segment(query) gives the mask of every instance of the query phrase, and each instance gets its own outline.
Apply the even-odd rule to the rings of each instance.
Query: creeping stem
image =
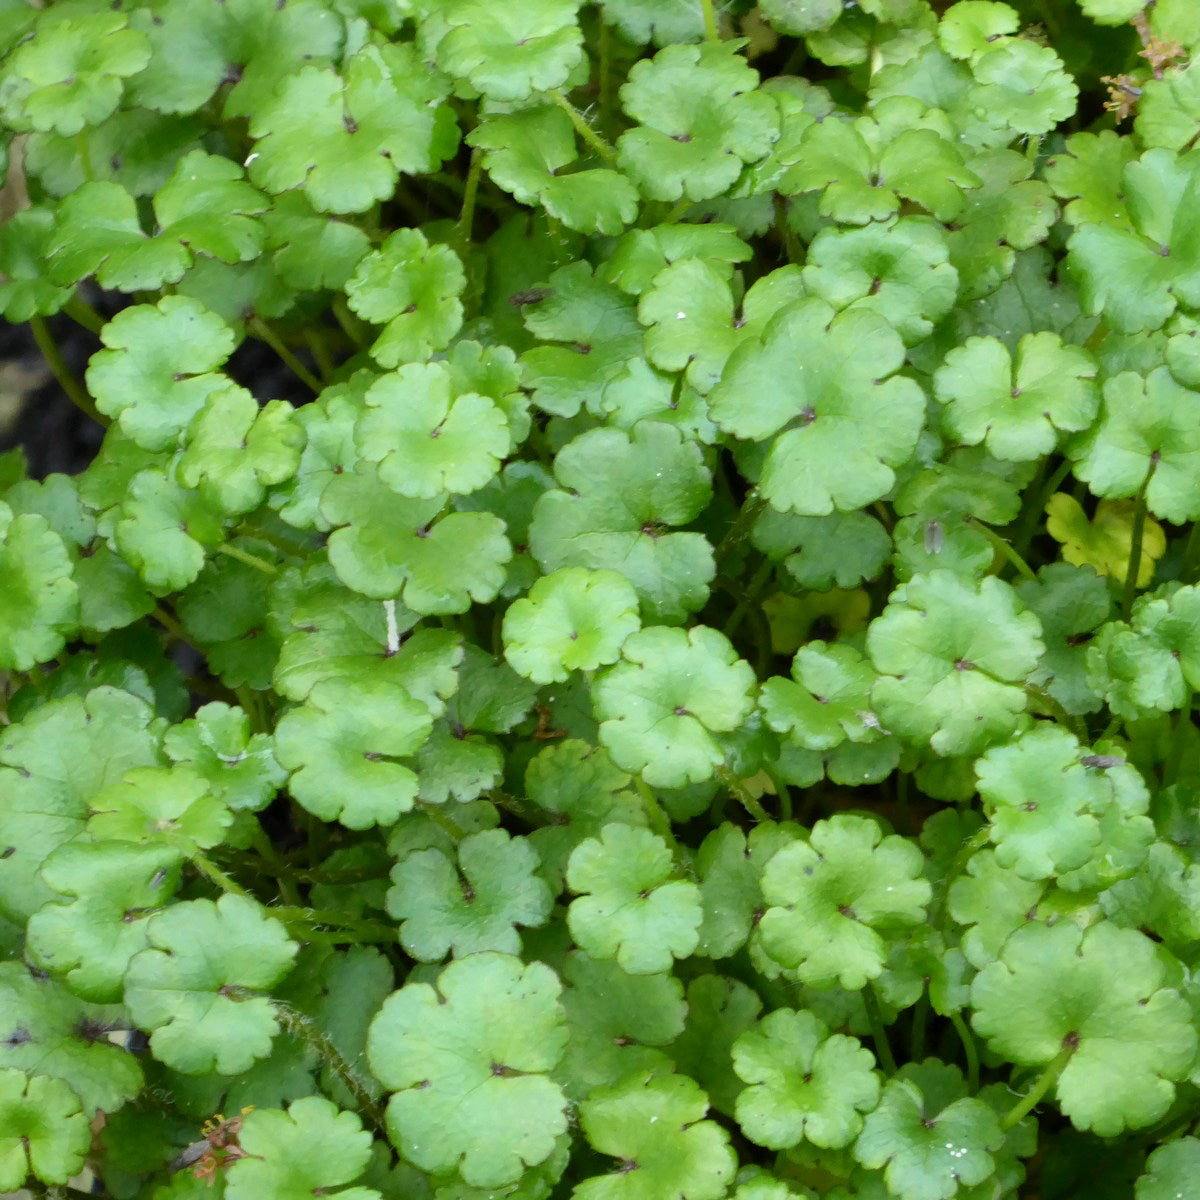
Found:
[[[1122,619],[1128,623],[1137,593],[1139,569],[1141,562],[1145,523],[1147,513],[1146,498],[1148,488],[1158,465],[1159,458],[1157,451],[1151,456],[1149,468],[1136,496],[1129,557],[1124,584],[1122,604]]]

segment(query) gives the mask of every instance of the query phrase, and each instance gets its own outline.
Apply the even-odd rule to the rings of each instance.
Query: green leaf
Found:
[[[206,780],[186,767],[164,767],[148,766],[131,768],[120,782],[112,784],[97,793],[88,803],[93,814],[88,823],[88,832],[99,840],[112,839],[151,846],[157,843],[172,847],[185,856],[221,843],[233,817],[219,800],[209,794]]]
[[[966,1088],[958,1069],[931,1058],[922,1063],[908,1063],[885,1084],[878,1108],[866,1116],[862,1133],[854,1147],[855,1159],[870,1169],[883,1169],[889,1195],[905,1200],[950,1200],[962,1186],[973,1187],[991,1178],[997,1169],[994,1155],[1003,1145],[1005,1136],[995,1112],[983,1100],[965,1095]]]
[[[731,356],[721,381],[710,395],[710,412],[720,428],[740,438],[771,442],[760,477],[762,492],[775,509],[813,516],[859,508],[885,495],[896,481],[893,469],[911,456],[924,418],[925,402],[919,386],[910,379],[889,378],[904,362],[903,340],[880,315],[857,310],[837,315],[827,303],[814,297],[784,308],[771,321],[762,337],[742,344]]]
[[[11,507],[0,500],[0,668],[25,672],[57,655],[79,624],[80,599],[78,586],[72,576],[72,564],[66,545],[44,517],[33,514],[14,515]]]
[[[1045,134],[1074,114],[1079,89],[1057,54],[1049,47],[1024,38],[1006,38],[971,61],[971,69],[977,83],[971,95],[976,115],[988,118],[1016,133],[1033,136]]]
[[[1105,381],[1101,419],[1069,448],[1075,474],[1098,495],[1110,498],[1133,497],[1146,484],[1146,504],[1155,515],[1177,524],[1200,517],[1200,487],[1197,483],[1196,461],[1200,446],[1191,412],[1200,404],[1200,394],[1178,384],[1166,367],[1157,367],[1145,377],[1127,370]]]
[[[707,1096],[689,1076],[659,1074],[653,1070],[634,1073],[621,1082],[596,1091],[580,1106],[579,1123],[589,1143],[598,1151],[619,1161],[615,1172],[582,1180],[573,1191],[578,1200],[655,1200],[667,1194],[686,1200],[716,1200],[725,1195],[736,1171],[736,1159],[726,1131],[714,1121],[703,1119],[708,1109]]]
[[[517,955],[522,947],[516,926],[537,927],[546,923],[554,900],[545,882],[535,874],[540,861],[529,840],[511,837],[505,830],[495,829],[472,834],[457,844],[457,865],[439,849],[420,850],[401,859],[392,869],[387,901],[388,912],[401,923],[400,938],[408,954],[421,961],[440,961],[449,950],[457,958],[488,950]]]
[[[972,983],[973,1024],[995,1052],[1018,1064],[1041,1067],[1062,1056],[1066,1061],[1055,1087],[1059,1105],[1075,1127],[1106,1137],[1152,1124],[1165,1114],[1175,1095],[1175,1082],[1188,1074],[1195,1056],[1197,1040],[1189,1005],[1175,989],[1164,986],[1166,969],[1153,944],[1144,934],[1102,922],[1085,932],[1069,923],[1048,927],[1037,925],[1018,930],[1004,944],[998,960],[987,964]]]
[[[15,1068],[43,1078],[63,1081],[78,1098],[89,1122],[98,1111],[113,1112],[139,1094],[145,1081],[138,1059],[103,1036],[111,1029],[128,1028],[128,1017],[122,1007],[87,1004],[51,978],[33,976],[21,962],[8,961],[0,965],[0,1069]]]
[[[0,1073],[0,1187],[14,1191],[22,1188],[29,1175],[46,1184],[65,1184],[81,1171],[92,1141],[87,1114],[82,1112],[79,1099],[69,1086],[60,1079],[4,1068]]]
[[[598,1088],[615,1083],[634,1071],[670,1070],[670,1061],[658,1048],[669,1044],[683,1031],[686,1008],[682,983],[669,974],[629,975],[614,961],[598,961],[575,949],[566,958],[560,971],[568,984],[562,996],[570,1033],[566,1058],[560,1070],[566,1078],[566,1090],[571,1099],[584,1099]]]
[[[171,898],[179,885],[180,853],[169,845],[139,845],[123,841],[104,841],[95,843],[71,842],[59,847],[46,860],[40,872],[42,881],[60,895],[33,914],[27,925],[27,954],[40,968],[61,975],[71,991],[91,1002],[112,1003],[120,1001],[123,975],[132,956],[147,946],[145,919]]]
[[[809,127],[798,142],[778,188],[789,195],[820,191],[820,214],[841,222],[864,225],[893,216],[905,200],[915,202],[943,223],[954,220],[965,204],[964,190],[979,186],[981,179],[966,166],[946,120],[909,97],[893,97],[878,102],[869,114],[850,121],[833,115]]]
[[[551,275],[544,295],[524,308],[525,327],[540,340],[561,344],[537,346],[521,355],[522,381],[532,389],[535,403],[546,411],[564,417],[575,416],[584,403],[593,408],[596,394],[618,375],[630,358],[641,352],[643,336],[633,305],[616,287],[592,275],[590,264],[580,262],[561,268]]]
[[[1072,734],[1058,727],[1041,725],[1011,744],[991,749],[976,763],[980,794],[989,812],[997,861],[1026,879],[1041,880],[1083,866],[1098,850],[1101,840],[1100,815],[1119,797],[1122,810],[1146,812],[1150,795],[1136,770],[1125,763],[1102,770],[1087,765],[1088,756]]]
[[[150,1033],[150,1048],[158,1060],[183,1074],[238,1074],[269,1054],[279,1024],[269,998],[258,993],[274,986],[290,969],[298,947],[258,903],[246,897],[227,894],[216,900],[184,900],[151,917],[146,934],[150,947],[132,958],[125,979],[125,1000],[134,1024]],[[219,945],[220,955],[211,953]]]
[[[466,139],[470,145],[483,151],[483,165],[494,182],[525,205],[541,205],[549,215],[575,231],[616,236],[637,218],[639,196],[633,184],[617,172],[603,167],[559,172],[578,161],[574,129],[567,113],[557,106],[547,105],[489,117],[479,123]]]
[[[811,1012],[780,1007],[763,1018],[754,1029],[741,1035],[733,1047],[733,1068],[749,1086],[737,1097],[737,1119],[747,1137],[770,1149],[783,1149],[805,1140],[821,1147],[843,1147],[854,1141],[862,1128],[863,1113],[870,1113],[879,1102],[880,1082],[874,1069],[874,1056],[853,1037],[830,1033],[828,1027]]]
[[[368,44],[351,56],[340,73],[310,65],[289,76],[265,103],[256,104],[248,127],[256,141],[249,163],[250,180],[273,195],[301,187],[316,211],[355,214],[392,195],[399,173],[413,174],[435,170],[457,147],[459,131],[451,109],[446,103],[450,82],[420,61],[412,44],[400,43],[381,46]]]
[[[175,469],[178,480],[186,487],[195,488],[204,502],[224,514],[236,517],[261,505],[269,485],[285,482],[295,473],[303,443],[304,433],[295,419],[292,406],[284,400],[273,400],[261,407],[248,390],[231,385],[211,392],[187,429],[186,446]]]
[[[557,975],[541,962],[525,964],[511,956],[488,951],[451,962],[438,976],[436,989],[428,983],[410,983],[387,999],[371,1023],[366,1052],[373,1073],[393,1092],[387,1111],[389,1136],[405,1158],[427,1172],[457,1172],[472,1186],[495,1187],[516,1181],[527,1166],[537,1166],[553,1153],[556,1138],[566,1131],[566,1102],[560,1087],[547,1077],[562,1057],[567,1037]]]
[[[1003,460],[1030,461],[1053,451],[1061,434],[1089,429],[1099,408],[1099,396],[1093,380],[1097,368],[1085,349],[1065,344],[1058,334],[1045,332],[1022,336],[1014,358],[998,339],[971,337],[950,352],[934,377],[934,392],[945,408],[945,426],[961,445],[985,443],[990,454]]]
[[[1068,137],[1064,143],[1067,153],[1050,157],[1045,168],[1045,178],[1056,196],[1068,201],[1063,212],[1064,219],[1071,225],[1097,224],[1132,230],[1132,223],[1123,183],[1124,169],[1136,155],[1133,139],[1119,136],[1114,130],[1103,130],[1098,133],[1076,133]]]
[[[705,603],[714,568],[711,546],[701,533],[672,531],[691,522],[707,505],[711,496],[710,476],[699,447],[668,424],[640,421],[629,433],[609,428],[591,430],[570,441],[555,457],[555,476],[561,490],[550,490],[538,499],[529,532],[530,550],[545,572],[568,566],[620,571],[636,589],[648,619],[679,620]]]
[[[418,229],[400,229],[389,236],[380,248],[364,256],[345,286],[350,307],[363,319],[385,327],[369,351],[384,368],[428,359],[433,351],[445,349],[462,325],[463,307],[460,299],[465,285],[465,274],[459,256],[445,244],[431,244]]]
[[[601,0],[601,10],[605,22],[616,26],[630,42],[640,45],[653,41],[655,45],[662,46],[680,42],[699,41],[704,35],[703,17],[700,8],[690,0]]]
[[[69,6],[66,10],[54,9],[41,11],[32,37],[21,42],[8,61],[0,88],[0,110],[8,127],[19,130],[52,130],[71,137],[87,126],[97,124],[114,111],[121,99],[125,79],[139,72],[150,60],[150,47],[145,35],[128,27],[128,14],[116,10],[95,11]]]
[[[541,872],[556,894],[561,891],[567,862],[573,849],[586,838],[597,838],[605,826],[612,823],[634,826],[646,823],[645,807],[640,797],[629,788],[630,776],[616,767],[605,751],[573,737],[544,748],[531,760],[525,774],[525,793],[529,801],[550,818],[529,835],[542,863]]]
[[[430,733],[432,722],[426,705],[410,696],[402,686],[381,680],[367,682],[348,679],[324,679],[312,688],[303,705],[281,716],[275,731],[275,754],[281,766],[292,772],[288,789],[300,805],[325,821],[337,820],[351,829],[364,829],[376,824],[390,824],[414,805],[418,787],[417,773],[404,761],[418,751]]]
[[[252,732],[249,717],[242,709],[215,701],[200,707],[192,718],[172,727],[164,738],[163,747],[173,762],[184,764],[205,780],[209,794],[234,811],[259,811],[266,807],[287,776],[274,756],[272,735]]]
[[[44,316],[57,312],[72,294],[72,288],[59,286],[46,278],[45,263],[53,233],[54,213],[51,208],[34,206],[13,214],[0,227],[0,270],[4,278],[0,285],[0,311],[11,324],[22,324],[35,315]]]
[[[336,474],[323,492],[320,505],[322,515],[335,529],[329,540],[329,559],[340,579],[359,593],[378,599],[402,598],[407,606],[417,612],[442,614],[467,611],[473,601],[486,603],[494,599],[504,581],[504,567],[513,555],[501,520],[491,513],[451,512],[444,515],[445,497],[422,500],[395,496],[365,463],[352,473]]]
[[[1186,1189],[1200,1167],[1200,1140],[1193,1137],[1186,1137],[1160,1145],[1146,1160],[1146,1170],[1138,1179],[1135,1186],[1136,1200],[1176,1200],[1181,1192],[1186,1195]]]
[[[888,952],[884,933],[922,924],[931,893],[930,885],[921,877],[922,857],[914,844],[898,836],[884,834],[876,822],[856,815],[841,814],[817,822],[808,839],[785,846],[767,863],[762,880],[763,896],[769,906],[757,928],[763,950],[777,963],[794,972],[802,982],[820,987],[835,984],[856,991],[881,973]]]
[[[134,23],[145,31],[154,52],[147,68],[130,83],[135,99],[163,113],[190,112],[201,108],[223,84],[233,84],[222,96],[225,117],[248,116],[269,100],[274,91],[307,63],[326,61],[338,53],[342,42],[342,24],[333,8],[308,0],[291,0],[283,6],[262,8],[251,0],[228,0],[216,7],[200,4],[180,5],[162,0],[134,14]]]
[[[582,35],[576,20],[580,0],[540,0],[532,6],[498,8],[481,0],[448,0],[436,9],[436,28],[447,30],[436,42],[436,57],[440,69],[469,83],[471,88],[493,101],[521,101],[536,92],[561,87],[582,58]]]
[[[732,351],[741,343],[761,335],[768,322],[784,305],[804,295],[800,269],[790,266],[775,270],[754,283],[737,307],[724,264],[701,258],[689,257],[663,268],[643,293],[638,308],[638,318],[646,326],[645,353],[654,365],[667,372],[687,371],[686,380],[701,393],[708,393],[717,384]]]
[[[872,689],[872,701],[886,728],[903,737],[926,741],[940,755],[977,753],[989,743],[1016,733],[1025,723],[1026,696],[1021,684],[1044,652],[1038,619],[1022,608],[1012,587],[993,577],[972,583],[942,569],[912,579],[894,591],[886,609],[868,628],[867,653],[881,676]]]
[[[367,1165],[373,1136],[363,1128],[356,1113],[339,1111],[333,1103],[321,1096],[304,1096],[290,1104],[286,1112],[264,1107],[245,1114],[237,1140],[244,1154],[230,1165],[224,1192],[228,1200],[250,1200],[267,1195],[283,1200],[305,1200],[358,1178]],[[379,1191],[361,1186],[333,1193],[343,1200],[379,1200]]]
[[[222,525],[220,517],[195,493],[185,489],[159,469],[151,468],[140,472],[130,480],[114,532],[116,548],[152,592],[163,593],[182,590],[196,579],[204,565],[206,548],[221,541]]]
[[[130,291],[158,288],[167,283],[178,283],[199,256],[231,264],[254,259],[262,249],[266,231],[256,217],[270,206],[265,196],[244,181],[242,168],[227,159],[196,150],[181,159],[175,171],[154,197],[153,208],[157,233],[144,235],[135,199],[115,182],[87,182],[60,204],[55,232],[48,250],[51,276],[60,284],[72,283],[94,274],[101,286]]]
[[[659,787],[679,787],[709,779],[725,758],[716,734],[736,730],[753,709],[754,672],[722,634],[703,625],[686,630],[653,625],[627,637],[622,648],[623,661],[605,671],[593,686],[593,702],[600,729],[600,740],[619,767],[640,773],[648,785]]]
[[[589,956],[603,960],[615,958],[620,968],[632,974],[653,974],[671,969],[673,959],[690,957],[698,942],[698,930],[702,916],[700,891],[694,882],[672,878],[674,868],[670,851],[663,839],[647,830],[614,823],[603,826],[599,838],[587,838],[574,849],[566,868],[566,884],[579,895],[568,907],[567,922],[573,938]]]
[[[86,379],[100,412],[118,421],[122,430],[146,451],[172,448],[211,394],[229,386],[228,378],[216,372],[235,350],[236,338],[226,323],[192,299],[169,295],[153,306],[140,304],[123,310],[104,327],[100,336],[106,348],[91,357]]]
[[[438,497],[447,492],[462,494],[476,491],[494,478],[511,447],[510,431],[503,412],[489,397],[473,392],[458,393],[448,365],[442,363],[410,364],[373,382],[364,395],[365,409],[356,423],[356,444],[364,460],[378,464],[378,477],[399,495],[422,499]]]
[[[1121,332],[1133,333],[1161,328],[1180,301],[1194,307],[1200,304],[1196,267],[1200,257],[1200,231],[1196,224],[1197,173],[1200,169],[1200,151],[1179,155],[1162,148],[1149,150],[1123,167],[1121,190],[1128,203],[1132,228],[1096,213],[1079,223],[1069,241],[1068,263],[1078,277],[1083,306],[1091,315],[1103,314],[1107,322]]]
[[[778,113],[772,98],[757,90],[758,74],[738,55],[743,43],[734,41],[667,46],[652,59],[636,62],[620,92],[622,108],[638,126],[623,133],[617,144],[619,166],[651,200],[676,201],[683,197],[696,202],[722,194],[736,179],[743,165],[767,155],[778,132]]]
[[[6,916],[25,922],[42,904],[57,897],[36,875],[51,852],[83,832],[91,798],[109,784],[118,782],[129,769],[159,762],[160,723],[145,702],[113,687],[99,687],[83,695],[73,695],[42,704],[24,719],[6,727],[0,735],[0,788],[6,800],[0,808],[0,903]]]
[[[508,608],[503,620],[503,633],[506,660],[519,673],[539,684],[565,681],[573,670],[590,671],[617,661],[626,638],[641,627],[636,592],[625,576],[615,571],[565,567],[537,580],[527,594]]]
[[[938,27],[937,40],[947,54],[958,59],[972,59],[985,52],[996,42],[1018,31],[1020,20],[1018,13],[1009,5],[988,0],[961,0],[944,13]]]
[[[877,222],[860,229],[839,229],[830,225],[819,232],[809,247],[803,278],[807,290],[840,312],[864,310],[879,313],[910,346],[923,340],[954,305],[958,290],[958,273],[949,260],[949,251],[941,225],[926,217],[903,217],[885,223]]]

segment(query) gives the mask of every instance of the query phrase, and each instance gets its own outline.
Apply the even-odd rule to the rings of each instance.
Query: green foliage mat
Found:
[[[59,1198],[70,1181],[116,1200],[888,1200],[1185,1200],[1200,1181],[1200,742],[1192,714],[1200,676],[1200,148],[1200,7],[1191,0],[857,0],[65,0],[0,2],[0,123],[9,179],[0,242],[0,313],[31,330],[68,396],[108,427],[98,456],[78,475],[29,480],[18,452],[0,458],[0,1183]],[[305,404],[248,391],[237,363],[251,339],[313,393]],[[72,376],[53,334],[71,319],[97,340],[83,378]]]

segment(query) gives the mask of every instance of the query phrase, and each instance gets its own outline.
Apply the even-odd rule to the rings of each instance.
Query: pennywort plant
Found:
[[[1200,16],[1192,0],[759,0],[64,0],[0,4],[0,104],[7,158],[0,308],[31,330],[69,398],[107,427],[99,454],[78,475],[29,478],[19,452],[0,457],[0,1190],[86,1188],[117,1200],[498,1200],[1011,1200],[1180,1200],[1200,1179],[1200,736],[1200,111]],[[292,386],[272,395],[246,366],[249,343],[287,369]],[[73,375],[59,342],[90,338],[86,372]]]

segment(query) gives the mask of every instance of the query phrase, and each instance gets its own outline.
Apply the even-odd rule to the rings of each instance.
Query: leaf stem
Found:
[[[648,785],[639,774],[635,778],[636,788],[645,808],[650,826],[671,848],[673,852],[678,848],[669,817]]]
[[[601,18],[599,36],[598,97],[599,110],[598,121],[602,137],[611,138],[612,126],[612,31],[607,23]]]
[[[732,639],[751,606],[756,602],[762,590],[772,577],[774,565],[770,559],[764,559],[744,590],[731,615],[723,627],[723,631],[728,638]]]
[[[770,820],[769,816],[760,802],[748,792],[741,782],[727,766],[718,766],[715,770],[715,774],[718,780],[734,795],[756,822],[766,822]]]
[[[468,259],[471,243],[477,194],[483,171],[483,154],[477,149],[472,149],[470,163],[456,233],[456,247],[459,257],[465,265]]]
[[[1023,556],[1027,553],[1044,511],[1046,504],[1057,491],[1070,472],[1072,463],[1065,458],[1047,481],[1045,475],[1049,459],[1044,458],[1034,479],[1025,492],[1025,502],[1016,522],[1011,542],[1016,551]]]
[[[951,1012],[949,1016],[949,1020],[956,1031],[962,1043],[967,1065],[967,1083],[969,1091],[973,1096],[978,1091],[980,1079],[980,1066],[978,1052],[973,1035],[959,1012]]]
[[[152,611],[150,615],[175,639],[187,645],[191,644],[190,638],[180,623],[159,604]]]
[[[273,576],[278,574],[277,566],[260,557],[227,542],[216,547],[217,552],[222,553],[265,574]]]
[[[316,395],[320,394],[323,389],[322,383],[299,359],[265,320],[257,316],[251,316],[247,322],[247,329],[254,337],[268,345],[300,381]]]
[[[1184,548],[1180,571],[1180,580],[1184,583],[1195,582],[1200,564],[1200,520],[1193,522]]]
[[[887,1075],[894,1075],[897,1070],[897,1064],[889,1042],[881,1010],[873,986],[869,984],[862,991],[864,1005],[879,1063]]]
[[[1067,728],[1078,737],[1081,742],[1086,743],[1088,739],[1086,724],[1082,717],[1068,713],[1061,703],[1043,688],[1027,681],[1023,686],[1026,693],[1038,702],[1045,712]]]
[[[249,892],[218,866],[201,851],[197,851],[191,855],[191,863],[203,876],[219,888],[224,893],[252,898]]]
[[[1130,620],[1133,604],[1137,594],[1139,572],[1147,511],[1146,498],[1149,485],[1158,465],[1158,455],[1156,451],[1151,457],[1149,468],[1136,496],[1129,559],[1124,582],[1122,605],[1122,619],[1127,622]]]
[[[1163,772],[1164,785],[1179,781],[1182,762],[1187,749],[1187,732],[1193,728],[1192,713],[1194,694],[1189,686],[1185,691],[1183,702],[1178,712]]]
[[[371,1094],[365,1082],[333,1042],[308,1015],[278,999],[272,999],[271,1003],[281,1024],[287,1031],[310,1047],[343,1084],[352,1097],[359,1110],[385,1138],[387,1134],[383,1111]]]
[[[722,563],[747,537],[757,519],[767,506],[767,502],[756,486],[749,491],[735,519],[718,544],[714,552],[714,558],[718,568]]]
[[[965,522],[980,530],[992,544],[995,550],[1026,579],[1036,581],[1036,575],[1023,558],[1008,541],[988,526],[972,517],[966,516]]]
[[[584,118],[560,89],[552,89],[547,94],[568,116],[577,133],[582,139],[598,156],[611,165],[615,165],[617,158],[616,152],[612,146],[593,130]]]
[[[103,427],[108,427],[109,420],[99,412],[83,384],[73,373],[62,355],[45,319],[39,316],[33,316],[29,323],[36,343],[57,382],[78,409],[95,422]]]
[[[910,1043],[910,1061],[919,1063],[924,1057],[926,1033],[930,1005],[927,994],[923,993],[913,1010]]]
[[[106,323],[106,319],[87,303],[76,293],[63,305],[62,312],[84,328],[95,334],[99,335]]]
[[[713,0],[700,0],[703,14],[706,40],[710,42],[720,41],[720,31]]]
[[[361,349],[365,348],[370,340],[370,336],[366,331],[364,326],[351,311],[344,297],[339,296],[331,303],[331,310],[337,322],[353,345]]]
[[[1058,1054],[1045,1068],[1030,1091],[1000,1120],[1001,1128],[1006,1131],[1016,1126],[1038,1103],[1054,1085],[1074,1052],[1074,1046],[1065,1045]]]

